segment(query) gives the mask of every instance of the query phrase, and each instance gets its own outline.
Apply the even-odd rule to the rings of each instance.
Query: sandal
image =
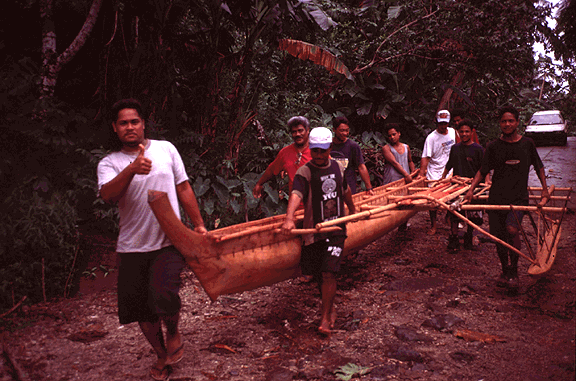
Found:
[[[182,343],[175,351],[168,355],[168,356],[166,360],[166,365],[173,365],[178,363],[183,359],[184,355],[184,343]]]
[[[166,365],[162,368],[158,367],[154,365],[150,370],[150,375],[154,380],[161,381],[165,381],[169,380],[170,376],[170,370],[171,370],[169,365]],[[154,371],[158,372],[156,375]]]

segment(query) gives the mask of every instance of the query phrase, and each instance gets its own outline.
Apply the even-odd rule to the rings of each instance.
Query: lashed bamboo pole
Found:
[[[564,207],[561,215],[559,220],[558,221],[558,227],[555,232],[552,241],[552,245],[553,247],[555,243],[558,235],[560,231],[562,221],[567,208],[566,208],[568,201],[565,201]],[[545,260],[548,260],[552,252],[552,250],[549,250],[547,259]],[[571,189],[570,187],[570,191],[571,193]],[[543,215],[542,213],[542,217],[544,217]],[[555,223],[551,224],[554,225],[554,224]],[[543,240],[546,241],[546,239]]]
[[[433,203],[437,204],[443,208],[449,211],[483,234],[487,236],[498,243],[502,244],[509,249],[515,252],[530,262],[534,265],[538,265],[538,263],[517,249],[513,246],[502,240],[494,236],[487,232],[459,213],[453,210],[451,210],[449,206],[443,202],[432,197],[425,195],[410,195],[404,197],[407,199],[419,199],[421,198],[426,199]]]
[[[572,192],[573,189],[570,187],[555,187],[555,191],[568,191]],[[542,191],[543,188],[541,187],[528,187],[527,189],[530,191]],[[549,189],[551,189],[550,187]],[[549,192],[550,194],[550,191]]]
[[[463,210],[487,210],[502,211],[511,210],[510,205],[481,205],[475,204],[473,205],[462,205],[461,208]],[[514,205],[514,209],[517,210],[526,212],[527,211],[536,211],[540,210],[544,212],[559,213],[563,212],[567,208],[557,207],[544,207],[532,206]]]
[[[217,236],[209,234],[208,232],[207,237],[212,239],[216,242],[221,242],[254,234],[279,228],[285,222],[281,220],[272,224],[250,228],[246,229],[242,231],[221,236]]]
[[[569,199],[569,197],[565,196],[551,196],[550,199],[552,201],[568,201]],[[537,195],[529,195],[529,199],[532,200],[541,199],[541,196]],[[483,200],[486,200],[490,197],[486,195],[484,196],[478,196],[477,200],[478,199]]]
[[[524,239],[529,252],[531,258],[536,259],[536,256],[535,256],[525,231],[522,226],[522,224],[518,217],[516,213],[513,213],[514,216],[517,224],[521,232]],[[513,212],[515,211],[515,208],[510,205]]]
[[[320,229],[311,228],[299,229],[292,229],[289,233],[289,234],[294,235],[315,234],[320,233],[327,233],[332,232],[339,231],[343,230],[341,228],[337,226],[332,226],[334,227],[328,227]],[[277,233],[283,233],[283,229],[275,229],[274,232]]]
[[[394,209],[401,204],[398,202],[394,202],[371,210],[368,210],[350,215],[342,217],[332,220],[320,223],[315,225],[316,229],[320,229],[344,223],[357,221],[363,219],[368,218],[373,215],[379,213],[389,210]]]

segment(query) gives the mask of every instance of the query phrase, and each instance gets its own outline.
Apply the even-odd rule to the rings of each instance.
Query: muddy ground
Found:
[[[173,368],[171,380],[260,380],[265,381],[308,380],[445,380],[506,381],[575,380],[576,216],[572,210],[564,219],[562,239],[554,267],[545,276],[531,277],[526,272],[528,262],[521,260],[521,287],[518,294],[511,294],[494,286],[500,271],[493,244],[482,239],[475,251],[463,250],[454,255],[445,251],[448,228],[444,222],[435,236],[426,236],[428,213],[419,213],[412,219],[408,234],[392,232],[345,261],[338,282],[336,332],[326,339],[315,331],[319,322],[319,293],[314,284],[292,280],[244,293],[221,297],[212,304],[193,274],[186,273],[183,291],[182,332],[186,341],[185,359]],[[117,319],[113,256],[107,254],[101,259],[111,271],[106,281],[84,281],[82,292],[72,299],[20,309],[13,315],[3,334],[5,350],[0,380],[13,380],[18,372],[23,380],[134,380],[151,379],[147,373],[155,358],[136,325],[120,326]],[[18,371],[8,364],[8,358],[14,362]],[[93,249],[102,251],[105,243]],[[86,292],[91,288],[103,288],[92,292]]]

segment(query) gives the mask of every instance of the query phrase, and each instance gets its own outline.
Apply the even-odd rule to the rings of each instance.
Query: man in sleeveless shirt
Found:
[[[383,184],[387,184],[404,178],[406,184],[412,183],[412,178],[411,173],[415,172],[415,166],[412,160],[411,152],[408,145],[400,142],[401,134],[399,130],[399,125],[395,123],[391,123],[386,126],[386,133],[388,144],[382,147],[382,151],[385,163],[383,174]],[[405,232],[408,226],[408,222],[405,222],[398,227],[398,232]]]
[[[405,179],[406,184],[413,182],[410,174],[415,171],[415,166],[412,160],[411,152],[408,145],[400,142],[401,133],[400,133],[398,124],[389,124],[386,128],[386,133],[388,144],[382,147],[382,151],[385,162],[385,165],[383,173],[383,183],[388,184],[396,180]]]

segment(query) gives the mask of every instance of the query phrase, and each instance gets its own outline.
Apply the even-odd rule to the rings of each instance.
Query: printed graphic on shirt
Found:
[[[322,193],[321,212],[321,217],[322,221],[326,221],[331,220],[337,218],[340,214],[340,203],[338,197],[338,193],[336,190],[337,184],[335,180],[335,174],[328,174],[320,177]]]
[[[331,156],[332,159],[338,163],[340,167],[341,173],[343,175],[349,164],[349,158],[344,156],[341,152],[337,151],[332,151]]]
[[[332,257],[333,256],[339,257],[340,256],[342,252],[342,248],[341,248],[337,246],[329,246],[328,249],[328,251]]]
[[[455,142],[451,140],[450,141],[446,141],[442,143],[441,142],[443,149],[442,147],[444,154],[445,154],[449,155],[451,147],[451,146],[455,144]]]

